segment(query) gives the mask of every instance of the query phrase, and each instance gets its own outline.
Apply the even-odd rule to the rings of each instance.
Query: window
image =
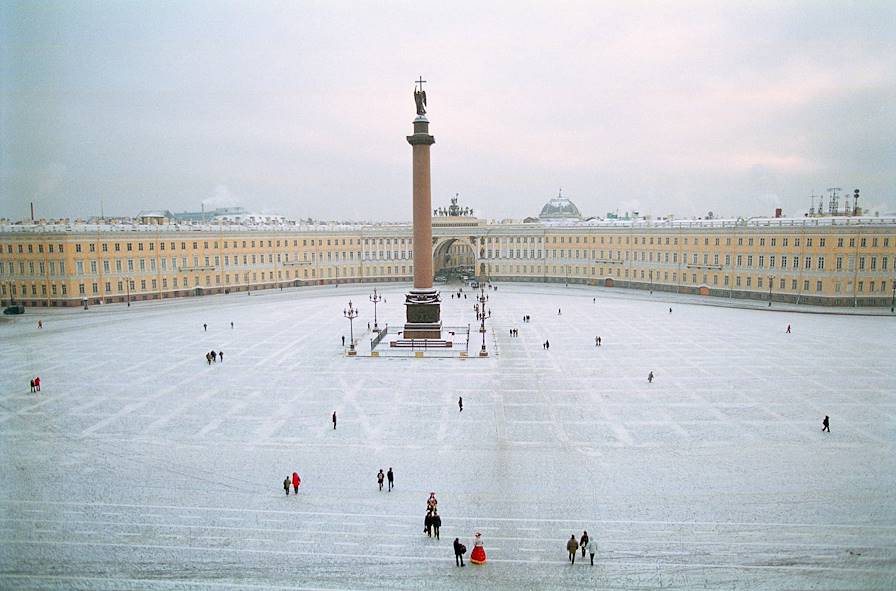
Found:
[[[816,281],[816,292],[821,292],[822,290],[822,281],[818,280],[820,281]]]

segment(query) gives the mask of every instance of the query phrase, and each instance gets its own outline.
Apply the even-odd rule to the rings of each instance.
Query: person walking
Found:
[[[670,315],[672,313],[672,309],[670,306],[669,311]]]
[[[567,543],[567,547],[569,558],[569,560],[573,565],[575,560],[577,551],[579,546],[574,534],[573,534]]]
[[[35,385],[35,380],[32,378],[30,381],[30,385],[31,391],[32,393],[36,392]]]
[[[648,377],[648,382],[651,384],[654,378],[654,375],[652,371],[650,371]]]
[[[39,329],[42,329],[43,326],[42,321],[43,320],[39,320],[37,325]]]
[[[459,408],[459,412],[462,412],[463,410],[463,398],[461,397],[459,397],[458,402]]]
[[[345,343],[345,339],[344,335],[341,337],[342,341],[342,345],[344,348]]]
[[[391,491],[394,485],[394,476],[393,472],[392,467],[389,467],[387,474],[388,487],[388,491]]]
[[[584,530],[579,542],[581,550],[582,556],[584,559],[586,551],[586,546],[589,541],[589,537],[586,530],[585,532]]]
[[[205,323],[203,324],[204,330],[205,331],[207,331],[207,324]]]
[[[289,496],[290,482],[290,480],[288,476],[284,479],[283,483],[283,487],[285,491],[286,496]]]
[[[377,475],[377,480],[380,493],[381,492],[383,488],[384,479],[385,477],[382,469],[380,469]]]
[[[336,430],[337,422],[337,418],[336,411],[334,411],[332,415],[332,417],[333,429]]]
[[[549,340],[546,340],[545,343],[545,349],[548,350],[549,350],[550,346]]]
[[[213,350],[209,353],[211,354],[212,362],[217,362],[217,353]]]
[[[38,376],[34,378],[35,387],[37,392],[41,392],[41,381],[39,376]]]
[[[466,546],[459,542],[459,538],[456,537],[453,544],[456,566],[464,567],[465,565],[463,560],[463,556],[466,551]]]
[[[234,328],[234,324],[231,320],[230,325],[232,330]]]
[[[297,494],[298,488],[300,484],[300,478],[298,474],[294,471],[292,475],[292,484],[294,489],[294,493]],[[288,489],[288,484],[287,487]]]
[[[586,549],[590,556],[590,561],[592,567],[594,564],[594,558],[596,551],[596,545],[594,541],[590,537],[586,546],[582,547]],[[583,557],[584,555],[584,549],[583,551]]]
[[[482,541],[480,532],[476,532],[474,536],[474,547],[470,556],[470,562],[477,565],[485,564],[486,560],[486,555]]]
[[[823,425],[822,432],[826,432],[825,431],[830,433],[829,422],[829,416],[826,415],[823,420]]]
[[[439,540],[440,536],[439,532],[441,525],[441,519],[437,512],[434,511],[432,517],[432,525],[434,534],[436,539]]]
[[[597,345],[599,348],[602,344],[602,340],[600,336],[598,336],[597,339]]]
[[[208,353],[206,353],[206,357],[208,365],[211,365],[211,356],[210,352]]]
[[[219,351],[218,354],[219,359],[223,364],[223,351]]]
[[[787,325],[786,334],[791,334],[791,325],[789,324]]]

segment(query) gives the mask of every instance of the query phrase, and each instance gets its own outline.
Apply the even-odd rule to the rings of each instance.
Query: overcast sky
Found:
[[[0,2],[0,217],[25,218],[32,200],[40,217],[96,215],[103,200],[106,215],[133,215],[142,209],[199,210],[201,206],[236,205],[295,218],[397,220],[411,219],[411,149],[406,140],[414,116],[413,79],[426,78],[431,126],[433,205],[446,205],[453,194],[488,218],[535,216],[560,186],[586,216],[629,210],[656,215],[767,215],[778,205],[793,216],[809,208],[809,195],[832,186],[862,190],[862,204],[883,214],[896,209],[896,2],[524,2],[459,4],[455,2],[62,2]]]

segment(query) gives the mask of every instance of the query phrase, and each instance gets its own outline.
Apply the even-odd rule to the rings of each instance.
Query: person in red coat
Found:
[[[297,472],[293,472],[292,477],[292,482],[294,490],[294,493],[297,494],[298,488],[300,484],[301,481],[299,476]]]
[[[470,555],[469,561],[474,564],[481,565],[486,562],[486,556],[481,539],[481,533],[475,532],[474,547]]]

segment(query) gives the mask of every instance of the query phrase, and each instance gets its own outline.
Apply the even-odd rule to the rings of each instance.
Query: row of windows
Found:
[[[570,236],[518,237],[480,237],[480,244],[540,244],[589,243],[589,237],[585,236]],[[599,244],[617,244],[623,244],[659,245],[663,244],[677,246],[680,237],[614,236],[600,236]],[[853,238],[837,237],[837,248],[873,247],[890,247],[890,237],[869,237]],[[220,240],[223,248],[251,248],[262,247],[275,248],[288,247],[290,241],[286,239],[269,240]],[[143,242],[111,242],[112,252],[133,251],[135,246],[137,251],[156,250],[156,241]],[[759,246],[777,247],[779,238],[737,237],[737,246],[754,246],[757,240]],[[364,238],[363,245],[412,245],[412,238]],[[187,250],[187,244],[191,245],[193,250],[198,250],[200,241],[158,241],[159,250],[177,250],[178,243],[181,250]],[[20,254],[33,252],[36,245],[38,253],[44,253],[44,244],[7,244],[7,253],[12,254],[15,250]],[[826,237],[805,237],[804,247],[826,247]],[[355,246],[355,238],[329,239],[325,240],[327,246]],[[787,247],[791,244],[795,247],[801,247],[801,237],[780,237],[781,247]],[[75,252],[80,253],[86,245],[88,252],[97,252],[97,243],[75,243]],[[302,246],[324,246],[324,239],[301,239]],[[202,240],[202,249],[219,249],[219,240]],[[64,244],[47,244],[48,253],[64,252]],[[700,239],[696,237],[682,237],[683,245],[699,245]],[[103,241],[99,246],[101,252],[108,252],[111,244]],[[710,246],[710,237],[702,237],[703,246]],[[714,246],[720,246],[721,237],[712,238]],[[725,246],[732,246],[732,237],[725,237]],[[598,244],[597,236],[590,236],[591,244]],[[292,239],[292,247],[298,247],[299,239]],[[358,247],[362,243],[360,237],[357,241]]]

